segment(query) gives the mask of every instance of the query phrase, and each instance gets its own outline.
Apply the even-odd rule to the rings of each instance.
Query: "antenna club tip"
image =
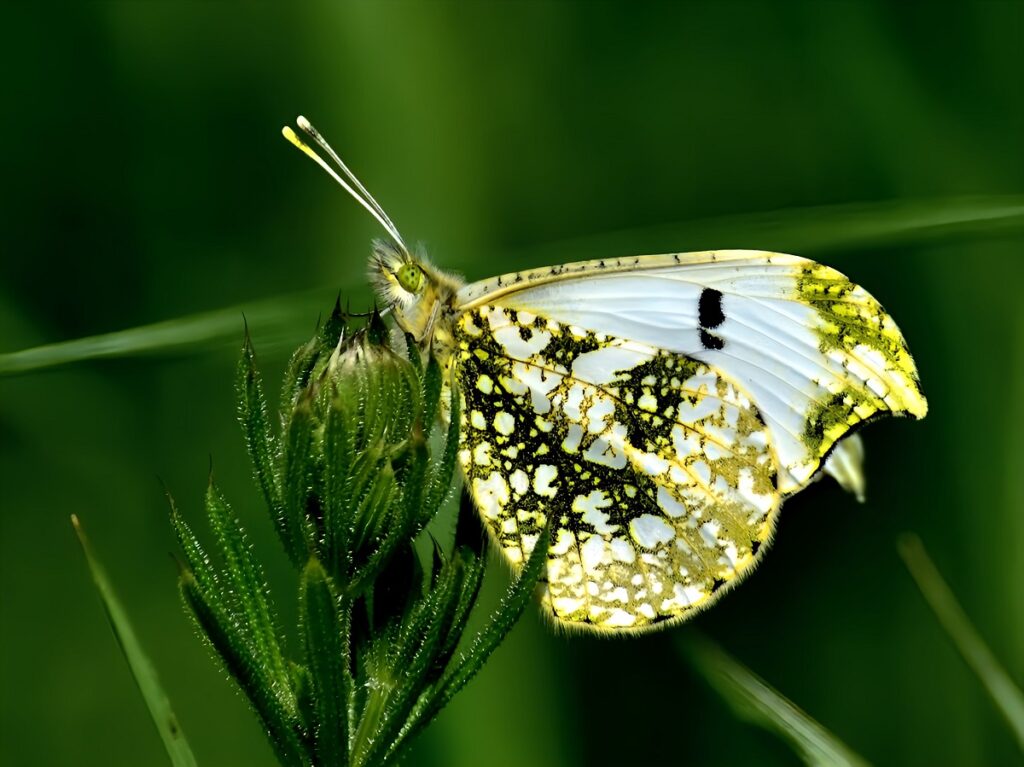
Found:
[[[284,126],[281,131],[283,136],[287,141],[308,154],[310,150],[306,146],[296,132],[289,126]]]

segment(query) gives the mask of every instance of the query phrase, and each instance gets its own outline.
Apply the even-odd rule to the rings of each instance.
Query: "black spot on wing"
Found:
[[[722,308],[722,293],[716,289],[710,288],[705,288],[700,295],[699,300],[699,324],[701,328],[709,329],[714,328],[723,323],[725,318]]]
[[[725,347],[723,339],[709,332],[702,327],[700,330],[700,340],[705,349],[712,350],[719,350]]]
[[[712,288],[706,288],[701,291],[698,303],[698,321],[700,328],[700,339],[704,348],[710,350],[721,350],[724,346],[724,340],[709,330],[717,327],[725,321],[725,317],[722,307],[722,292]]]

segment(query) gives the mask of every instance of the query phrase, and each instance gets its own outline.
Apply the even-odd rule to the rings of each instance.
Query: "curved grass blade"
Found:
[[[802,208],[727,216],[605,233],[523,249],[532,262],[560,263],[570,260],[645,252],[668,252],[684,249],[747,247],[811,253],[847,248],[900,244],[944,237],[994,234],[1024,228],[1024,195],[1005,195],[876,202]],[[0,376],[22,374],[79,361],[219,347],[235,341],[243,312],[265,337],[269,331],[285,332],[302,327],[313,305],[319,305],[321,291],[310,291],[183,317],[139,327],[0,354]],[[517,258],[510,253],[501,260]]]
[[[707,249],[752,248],[809,254],[860,247],[892,245],[946,238],[996,234],[1024,228],[1024,196],[1018,195],[986,196],[856,203],[731,215],[602,233],[524,249],[531,259],[555,263],[613,255]]]
[[[122,330],[43,345],[19,351],[0,354],[0,376],[12,376],[83,361],[155,354],[169,354],[234,345],[242,329],[244,315],[251,325],[258,326],[266,345],[274,345],[272,333],[276,331],[279,343],[292,344],[285,338],[292,330],[307,329],[309,314],[319,303],[321,290],[276,297],[253,303],[247,303]]]
[[[866,767],[867,762],[853,752],[834,735],[748,669],[732,658],[712,642],[692,636],[679,642],[679,647],[696,669],[725,700],[740,718],[776,733],[789,742],[805,763],[814,767]]]
[[[1021,749],[1024,753],[1024,693],[1016,685],[977,632],[929,556],[918,535],[906,533],[898,541],[899,553],[919,589],[940,623],[968,665],[977,676],[1012,730]]]
[[[77,535],[112,629],[157,728],[171,763],[175,767],[196,767],[196,761],[165,692],[160,684],[155,668],[143,650],[125,611],[113,590],[104,570],[95,556],[77,516],[72,514],[71,521]]]

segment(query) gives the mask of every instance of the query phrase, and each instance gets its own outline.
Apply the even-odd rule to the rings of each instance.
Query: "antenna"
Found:
[[[340,175],[323,158],[304,142],[291,127],[285,126],[281,131],[286,139],[314,161],[323,169],[381,224],[402,251],[408,254],[408,249],[397,228],[382,208],[355,175],[345,164],[320,134],[305,117],[299,116],[296,121],[299,128],[305,132],[334,162],[345,178]]]

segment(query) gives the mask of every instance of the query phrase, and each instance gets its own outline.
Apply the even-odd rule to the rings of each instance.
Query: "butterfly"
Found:
[[[923,418],[928,410],[914,361],[899,328],[874,297],[833,268],[797,256],[754,250],[724,250],[606,259],[525,270],[469,284],[411,253],[386,213],[306,119],[297,124],[335,164],[333,168],[289,127],[283,134],[338,181],[388,232],[391,242],[376,241],[370,263],[371,280],[399,327],[442,364],[447,396],[457,394],[460,423],[459,459],[466,488],[498,548],[514,566],[524,562],[543,533],[551,536],[541,602],[561,625],[603,631],[636,632],[679,623],[711,605],[755,567],[772,540],[782,502],[829,469],[840,481],[856,472],[860,446],[852,430],[883,415]]]

